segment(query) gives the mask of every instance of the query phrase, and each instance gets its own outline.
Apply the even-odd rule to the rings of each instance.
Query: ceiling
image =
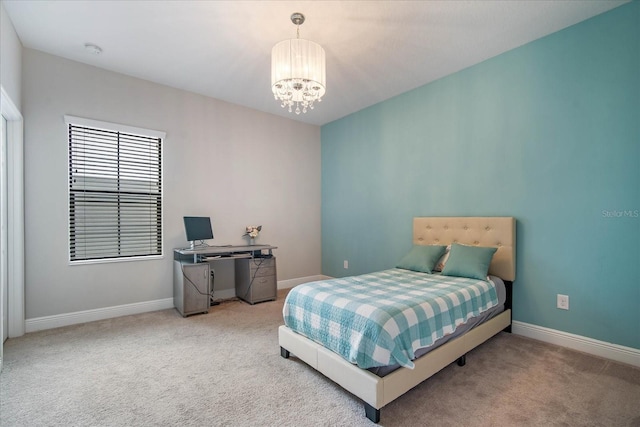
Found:
[[[322,125],[465,68],[619,6],[627,1],[534,0],[529,1],[160,1],[2,0],[5,8],[24,47],[35,49],[76,61],[312,124]],[[295,37],[296,27],[289,21],[292,12],[302,12],[307,19],[300,29],[300,36],[322,45],[326,52],[327,74],[327,92],[321,103],[305,114],[288,113],[273,97],[270,87],[271,48],[279,41]],[[100,55],[91,54],[84,47],[87,42],[103,48]]]

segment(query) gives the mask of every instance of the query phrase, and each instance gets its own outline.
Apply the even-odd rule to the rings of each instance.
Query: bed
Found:
[[[413,244],[417,246],[424,245],[461,245],[496,248],[489,265],[488,274],[499,278],[504,284],[504,304],[500,301],[497,312],[470,327],[462,334],[455,334],[445,328],[443,340],[433,336],[433,344],[414,353],[408,348],[409,361],[403,355],[392,350],[376,352],[385,355],[370,364],[379,365],[387,360],[390,365],[397,365],[381,374],[378,368],[385,370],[386,366],[370,367],[366,364],[367,354],[359,355],[349,362],[347,353],[341,355],[338,346],[332,350],[320,344],[318,340],[311,339],[285,325],[279,327],[279,342],[282,357],[289,358],[291,354],[303,361],[356,396],[363,400],[366,417],[376,423],[380,421],[380,409],[456,360],[460,366],[464,365],[466,353],[503,330],[510,331],[512,283],[515,279],[515,219],[511,217],[418,217],[413,219]],[[364,284],[387,280],[387,275],[401,274],[402,280],[414,281],[419,279],[406,280],[407,276],[392,269],[370,275],[357,276],[348,280]],[[453,327],[456,331],[465,329],[467,319],[461,324],[457,319]],[[431,280],[431,274],[421,273],[420,280]],[[285,301],[285,323],[291,323],[286,316],[290,309]],[[469,323],[480,318],[472,313]],[[448,281],[456,284],[461,281],[456,279]],[[496,306],[493,302],[486,306]],[[393,276],[390,283],[397,279]],[[311,290],[314,284],[309,284]]]

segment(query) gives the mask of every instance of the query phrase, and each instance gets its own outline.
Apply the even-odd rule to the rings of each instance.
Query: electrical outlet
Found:
[[[569,310],[569,296],[565,295],[557,294],[557,308],[560,309]]]
[[[344,269],[348,269],[348,260],[344,260],[343,264],[344,268]]]

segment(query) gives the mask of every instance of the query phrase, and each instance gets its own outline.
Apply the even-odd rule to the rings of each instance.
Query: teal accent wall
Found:
[[[336,278],[393,267],[410,247],[413,216],[513,216],[517,218],[517,275],[514,291],[514,319],[533,324],[633,348],[640,348],[640,2],[633,2],[326,125],[322,127],[322,273]],[[556,309],[556,297],[558,293],[570,296],[570,311]],[[343,260],[349,260],[349,270],[343,268]]]

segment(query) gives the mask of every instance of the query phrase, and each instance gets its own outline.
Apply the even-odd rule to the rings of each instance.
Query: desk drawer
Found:
[[[249,265],[250,263],[251,268],[260,268],[275,267],[275,257],[271,257],[273,258],[255,258],[251,260],[250,259]]]
[[[250,294],[250,298],[251,302],[258,302],[270,299],[275,299],[277,290],[276,277],[274,276],[265,276],[261,277],[255,277],[251,285]]]
[[[252,304],[263,301],[271,300],[275,300],[277,296],[277,277],[276,260],[274,256],[271,258],[245,258],[236,260],[236,295],[240,298]]]
[[[275,258],[256,258],[254,259],[246,259],[238,260],[240,263],[240,268],[249,268],[249,274],[253,277],[276,275],[276,271]]]
[[[260,267],[258,268],[251,268],[250,273],[252,278],[253,277],[272,276],[276,276],[276,271],[275,267]]]

